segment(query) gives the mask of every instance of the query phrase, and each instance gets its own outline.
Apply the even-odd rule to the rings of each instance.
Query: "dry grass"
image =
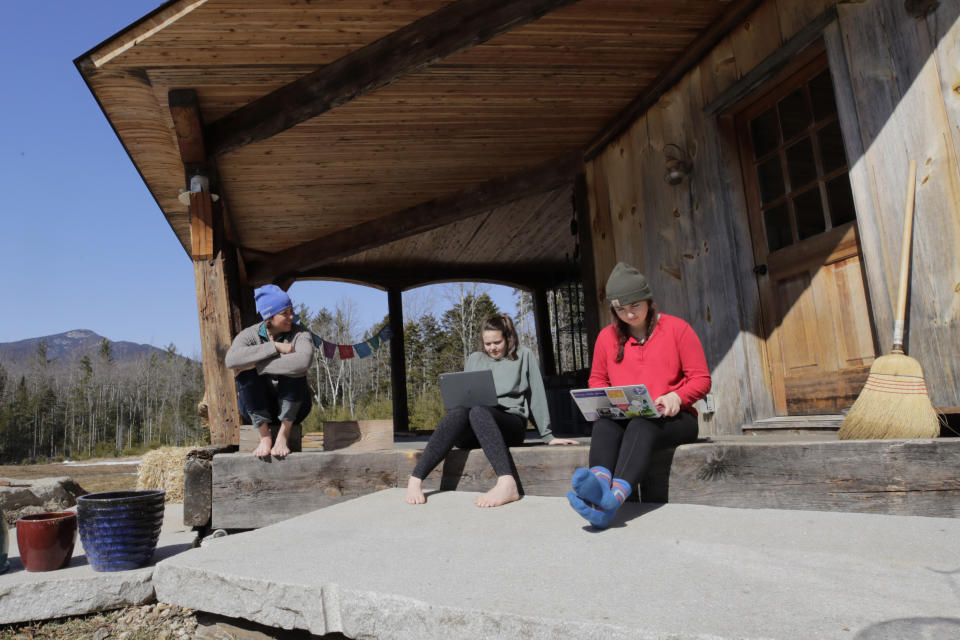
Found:
[[[142,458],[136,485],[137,490],[152,489],[161,489],[166,492],[165,502],[183,503],[184,471],[184,464],[188,453],[193,447],[162,447],[148,452]]]
[[[83,460],[81,464],[100,462],[117,462],[122,464],[87,466],[78,466],[74,464],[57,463],[30,465],[0,465],[0,477],[30,479],[66,476],[70,477],[86,491],[92,493],[106,491],[132,490],[136,488],[139,457]]]

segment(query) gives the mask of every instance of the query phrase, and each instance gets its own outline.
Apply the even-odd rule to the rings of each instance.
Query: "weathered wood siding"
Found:
[[[741,175],[733,135],[722,117],[705,115],[704,107],[772,54],[791,37],[835,3],[825,0],[770,0],[759,7],[625,133],[588,164],[587,175],[600,326],[609,323],[602,288],[612,266],[619,260],[633,263],[649,276],[660,309],[687,318],[701,337],[713,375],[718,413],[701,418],[702,434],[739,433],[741,426],[774,413],[765,371],[759,304]],[[875,0],[837,6],[839,19],[826,28],[825,37],[847,149],[872,306],[881,348],[889,348],[892,325],[891,300],[896,288],[897,262],[908,149],[923,167],[918,193],[911,303],[910,352],[922,362],[935,406],[960,406],[958,315],[960,308],[960,216],[957,159],[960,149],[960,84],[957,3],[941,3],[934,13],[920,20],[907,16],[898,0]],[[689,151],[695,168],[687,181],[672,187],[664,181],[664,146],[673,143]]]
[[[880,349],[886,353],[892,343],[893,305],[898,285],[899,256],[908,160],[912,157],[918,161],[918,173],[906,350],[923,365],[930,398],[937,407],[960,407],[960,178],[958,163],[960,134],[960,2],[940,2],[936,11],[920,20],[906,14],[903,1],[875,0],[861,4],[837,5],[842,49],[828,50],[834,70],[845,63],[847,99],[837,102],[845,139],[868,284]]]

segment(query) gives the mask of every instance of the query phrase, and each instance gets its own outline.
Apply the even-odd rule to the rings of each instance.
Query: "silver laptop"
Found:
[[[459,372],[439,374],[439,384],[445,409],[448,410],[459,407],[471,408],[477,406],[498,406],[498,400],[492,370],[482,370],[478,371]]]

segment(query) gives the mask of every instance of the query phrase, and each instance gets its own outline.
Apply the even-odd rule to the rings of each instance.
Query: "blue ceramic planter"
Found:
[[[151,559],[157,544],[163,520],[165,492],[160,490],[93,493],[78,498],[78,517],[80,538],[88,561],[95,571],[119,571],[138,568],[147,564]]]
[[[4,573],[9,568],[8,561],[9,537],[8,527],[7,527],[2,508],[0,508],[0,573]]]

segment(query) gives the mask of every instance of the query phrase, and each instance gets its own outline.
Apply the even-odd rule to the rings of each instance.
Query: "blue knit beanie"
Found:
[[[292,303],[288,294],[279,287],[270,283],[254,291],[256,305],[256,309],[263,319],[266,320],[287,308],[292,307]]]

